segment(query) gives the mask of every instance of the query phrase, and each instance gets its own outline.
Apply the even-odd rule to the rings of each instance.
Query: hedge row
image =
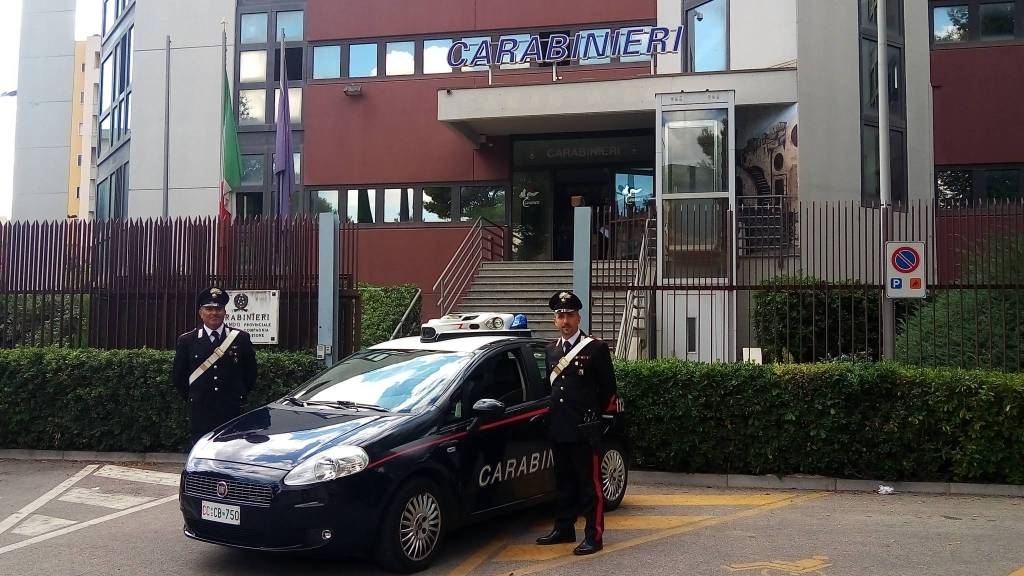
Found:
[[[379,287],[361,283],[359,287],[362,309],[361,334],[360,348],[371,346],[391,339],[391,335],[408,308],[417,290],[415,285],[403,285],[387,287]],[[401,331],[401,336],[410,333],[420,326],[421,299],[414,306]]]
[[[702,364],[662,360],[616,363],[620,391],[627,402],[635,462],[640,466],[686,472],[767,474],[804,473],[853,478],[1024,483],[1024,374],[916,368],[884,363],[832,363],[809,365]],[[26,348],[0,351],[0,448],[127,451],[174,451],[185,444],[185,407],[168,381],[172,352],[146,350],[111,351]],[[317,372],[320,364],[309,355],[259,352],[259,386],[248,398],[253,407],[283,394]]]
[[[807,365],[700,364],[661,360],[617,364],[620,388],[628,404],[635,460],[638,465],[676,471],[719,473],[774,474],[808,473],[839,477],[903,480],[970,481],[1024,483],[1024,425],[1024,374],[914,368],[888,363],[830,363]]]
[[[21,348],[0,351],[0,447],[69,450],[129,451],[177,451],[187,444],[185,404],[169,381],[173,352],[146,349],[105,351],[89,349]],[[310,354],[258,352],[258,384],[247,400],[250,407],[258,406],[282,395],[319,371],[323,365]]]

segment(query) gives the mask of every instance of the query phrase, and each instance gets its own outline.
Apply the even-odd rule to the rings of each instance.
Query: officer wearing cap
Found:
[[[228,293],[218,287],[212,287],[200,293],[197,299],[198,313],[202,322],[200,326],[178,337],[176,345],[172,376],[173,383],[181,395],[188,403],[190,445],[194,445],[199,438],[219,425],[240,415],[246,395],[256,383],[257,367],[254,348],[248,332],[224,325],[225,307],[230,299]]]
[[[537,540],[540,545],[575,542],[575,521],[582,514],[586,519],[585,538],[572,552],[577,555],[592,554],[602,549],[604,503],[599,462],[600,454],[596,445],[603,430],[601,416],[616,394],[616,387],[610,351],[606,343],[588,337],[579,329],[582,301],[570,291],[562,291],[552,296],[549,302],[560,337],[546,347],[547,364],[552,389],[549,414],[556,477],[559,494],[559,504],[553,531]]]

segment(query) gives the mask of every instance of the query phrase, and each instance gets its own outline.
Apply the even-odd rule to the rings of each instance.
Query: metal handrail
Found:
[[[493,237],[501,238],[499,254],[504,257],[504,235],[491,232],[486,235],[485,230],[502,227],[485,218],[478,218],[475,222],[433,286],[432,290],[442,315],[449,313],[473,280],[481,262],[485,260],[484,247],[485,235],[489,242],[486,256],[488,261],[493,260],[495,255]]]
[[[391,336],[392,340],[398,337],[398,334],[404,325],[414,306],[421,296],[421,290],[417,289],[414,296]]]
[[[636,310],[635,301],[640,291],[631,287],[627,292],[625,300],[625,305],[620,322],[615,349],[616,358],[627,359],[630,351],[636,319]],[[648,219],[644,227],[638,259],[637,271],[634,279],[633,286],[640,286],[648,283],[647,279],[649,264],[648,248],[651,220]]]

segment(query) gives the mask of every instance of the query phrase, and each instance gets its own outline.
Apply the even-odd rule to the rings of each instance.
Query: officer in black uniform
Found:
[[[555,525],[551,533],[536,540],[541,545],[575,542],[575,521],[582,514],[586,519],[585,538],[572,552],[577,555],[592,554],[602,549],[604,501],[600,473],[598,442],[603,430],[601,417],[617,392],[610,351],[606,343],[594,339],[572,354],[574,350],[586,336],[579,328],[582,303],[576,295],[567,290],[550,297],[549,306],[554,312],[554,322],[561,336],[546,347],[548,374],[561,370],[552,384],[549,416],[556,477],[560,499]],[[573,355],[567,363],[562,360],[568,355]]]
[[[202,322],[201,326],[178,337],[172,375],[173,383],[181,395],[189,404],[189,424],[190,446],[195,444],[199,438],[221,424],[241,414],[246,395],[256,383],[257,366],[254,348],[248,332],[224,325],[225,308],[230,296],[220,288],[212,287],[200,293],[197,300],[198,312]]]

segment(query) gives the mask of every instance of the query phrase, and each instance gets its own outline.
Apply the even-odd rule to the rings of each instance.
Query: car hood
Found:
[[[230,422],[194,450],[192,457],[249,464],[285,470],[290,470],[307,458],[329,445],[344,443],[358,434],[357,440],[364,441],[377,437],[377,433],[389,427],[403,415],[345,411],[333,409],[306,409],[278,407],[271,405],[250,412]]]

